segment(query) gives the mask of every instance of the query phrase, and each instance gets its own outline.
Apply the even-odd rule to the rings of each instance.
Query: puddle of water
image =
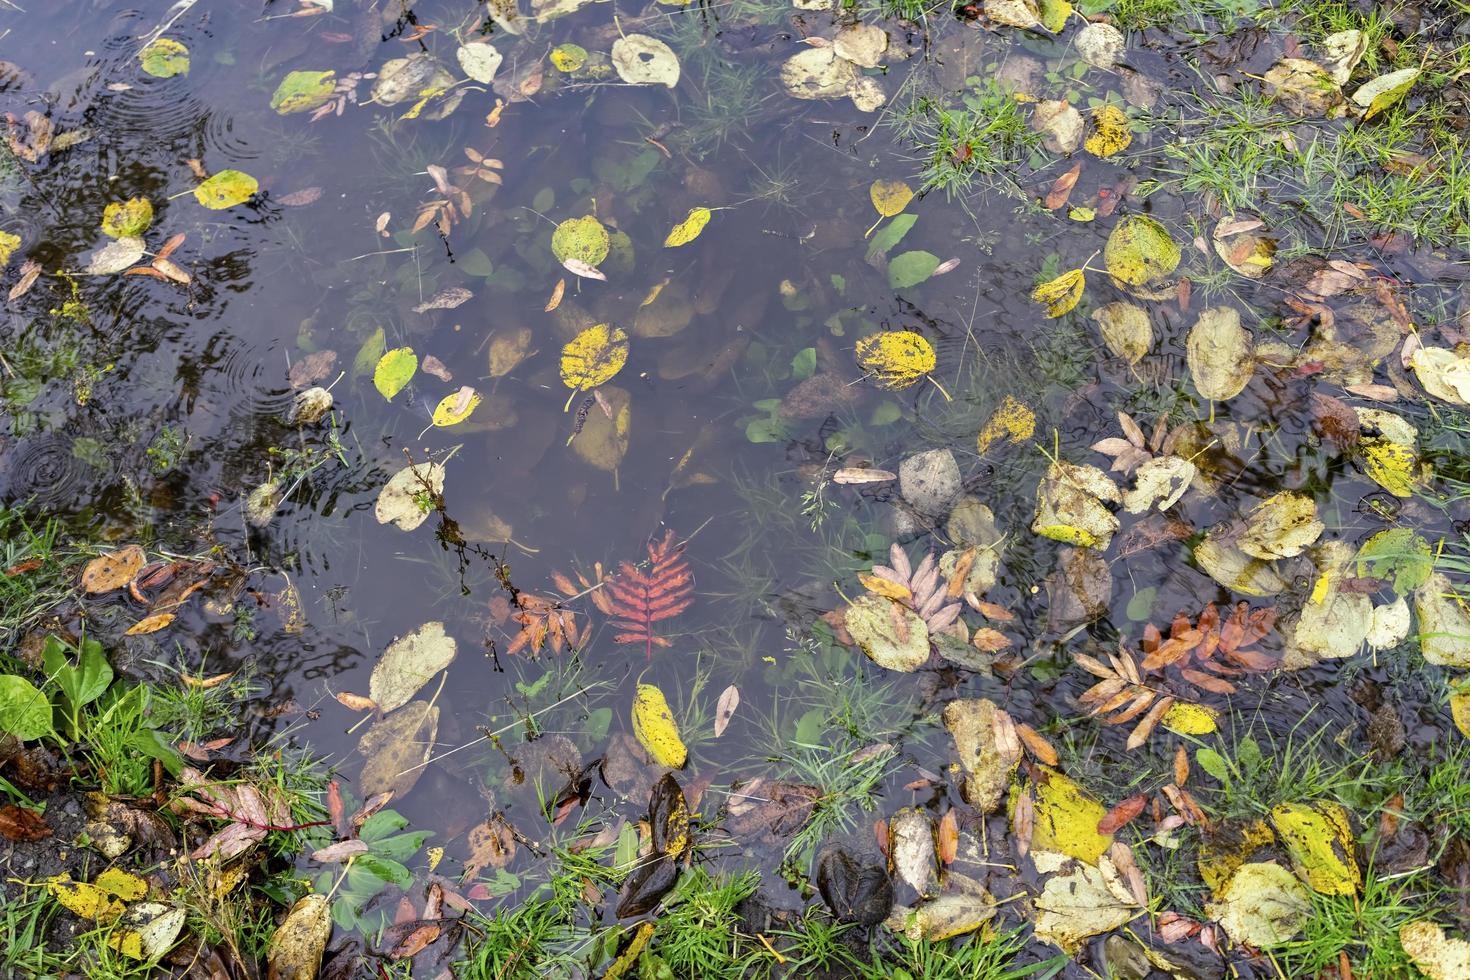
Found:
[[[271,93],[288,70],[382,71],[385,60],[432,50],[453,70],[454,28],[474,38],[484,15],[476,5],[442,4],[391,19],[354,7],[317,17],[188,5],[165,31],[191,51],[188,75],[154,79],[137,71],[138,39],[174,14],[158,4],[104,14],[67,4],[26,15],[0,43],[6,108],[87,138],[36,163],[9,160],[0,187],[5,226],[33,258],[47,274],[9,309],[1,487],[102,537],[137,538],[186,554],[214,548],[251,572],[251,588],[227,614],[189,607],[172,628],[132,648],[139,664],[177,645],[184,663],[256,670],[303,740],[358,779],[363,721],[331,696],[369,690],[369,672],[391,640],[435,620],[459,643],[446,683],[425,687],[439,711],[430,765],[394,806],[460,866],[488,815],[515,829],[515,858],[482,876],[506,909],[530,899],[556,866],[555,848],[642,815],[656,771],[640,762],[628,709],[640,681],[666,691],[691,759],[679,776],[699,812],[700,859],[712,868],[762,870],[761,902],[789,916],[807,907],[817,846],[841,834],[871,850],[873,822],[909,805],[937,816],[962,804],[939,714],[955,696],[992,698],[1060,746],[1071,777],[1117,791],[1120,733],[1080,719],[1076,699],[1091,682],[1069,657],[1137,643],[1146,624],[1247,598],[1202,574],[1199,541],[1282,489],[1311,496],[1328,539],[1352,548],[1392,524],[1458,543],[1459,501],[1388,494],[1344,447],[1381,429],[1323,434],[1351,385],[1414,383],[1394,366],[1403,316],[1453,332],[1463,314],[1464,252],[1365,232],[1345,184],[1276,157],[1258,164],[1252,193],[1231,201],[1213,167],[1257,165],[1240,148],[1254,139],[1334,142],[1335,123],[1295,124],[1228,91],[1269,69],[1290,43],[1279,28],[1204,39],[1145,30],[1128,50],[1130,76],[1074,70],[1068,41],[990,34],[936,12],[932,32],[894,30],[886,116],[786,97],[774,79],[805,34],[831,37],[829,16],[727,4],[655,11],[618,25],[599,6],[535,29],[535,40],[490,32],[505,57],[495,91],[474,84],[444,120],[400,119],[409,106],[352,105],[318,120],[270,111]],[[876,668],[820,618],[862,593],[858,580],[901,539],[914,562],[954,537],[948,506],[915,521],[892,483],[834,484],[839,467],[887,467],[933,447],[953,450],[963,488],[993,510],[1005,555],[985,599],[1015,618],[986,620],[1008,639],[995,673],[939,664],[911,676]],[[1089,445],[1119,434],[1118,411],[1163,434],[1216,483],[1164,517],[1124,524],[1125,549],[1096,562],[1030,531],[1048,454],[1107,467]],[[641,560],[667,527],[684,536],[696,589],[688,610],[654,628],[667,647],[627,641],[586,595],[569,602],[579,654],[509,655],[517,596],[559,597],[554,579]],[[1106,162],[1089,156],[1067,205],[1038,206],[1070,163],[1038,146],[1021,113],[1016,141],[960,143],[927,160],[910,138],[934,124],[904,110],[924,95],[980,121],[1016,104],[990,81],[1086,107],[1104,97],[1133,114],[1133,147]],[[1047,321],[1029,295],[1038,282],[1087,265],[1086,311],[1129,298],[1100,266],[1118,214],[1150,214],[1174,232],[1194,282],[1145,302],[1154,343],[1137,365],[1113,355],[1083,312]],[[1334,731],[1357,727],[1362,710],[1350,684],[1397,685],[1399,668],[1387,660],[1242,681],[1226,726],[1284,737],[1304,715]],[[1240,395],[1212,404],[1194,388],[1184,339],[1204,307],[1243,309],[1257,344],[1281,343]],[[84,267],[105,204],[140,195],[154,204],[150,254],[175,232],[187,286],[147,276],[52,274]],[[556,72],[540,56],[564,41],[598,53],[635,28],[670,40],[685,75],[675,92]],[[986,193],[920,195],[902,213],[918,220],[884,258],[869,253],[904,217],[867,237],[872,182],[977,166],[991,152],[999,161]],[[629,330],[629,361],[597,398],[566,394],[556,355],[580,330],[601,322]],[[918,331],[938,355],[930,382],[888,392],[863,379],[852,349],[869,332]],[[445,460],[444,511],[408,534],[371,517],[380,487],[409,461]],[[1272,274],[1256,282],[1215,261],[1218,218],[1257,207],[1280,242]],[[1419,427],[1421,456],[1447,478],[1463,478],[1465,415],[1441,403],[1389,406]],[[605,282],[568,274],[551,255],[556,224],[591,213],[616,233]],[[764,837],[759,813],[735,833],[753,780],[822,787],[810,821]],[[293,370],[329,351],[334,414],[313,426],[288,425]],[[189,162],[251,174],[262,192],[235,208],[203,210]],[[976,435],[1008,395],[1036,414],[1035,442],[976,450]],[[368,378],[381,349],[405,346],[420,358],[412,384],[388,401]],[[434,406],[465,384],[485,399],[464,424],[432,428]],[[1313,328],[1358,349],[1386,334],[1378,369],[1306,341]],[[1300,563],[1284,570],[1282,612],[1309,602],[1319,571]],[[667,230],[696,207],[716,208],[696,242],[662,249]],[[269,521],[247,522],[246,495],[272,481],[284,497]],[[1348,295],[1327,293],[1325,259],[1362,263]],[[715,738],[716,700],[731,685],[741,694],[734,720]],[[1256,122],[1228,143],[1221,99]],[[448,201],[447,235],[408,229]],[[1447,730],[1442,720],[1408,728],[1410,752]],[[619,427],[614,465],[590,443]],[[431,308],[448,288],[471,293],[459,306]],[[967,835],[1006,821],[966,815]],[[502,105],[512,78],[534,97]],[[1433,218],[1411,201],[1402,227]],[[128,609],[98,611],[124,627]]]

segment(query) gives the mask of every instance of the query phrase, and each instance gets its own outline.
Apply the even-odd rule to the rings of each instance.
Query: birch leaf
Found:
[[[1239,313],[1231,307],[1213,307],[1203,310],[1188,336],[1186,343],[1188,364],[1197,389],[1203,397],[1216,401],[1228,400],[1241,392],[1252,377],[1255,365],[1253,340],[1250,333],[1241,326]]]
[[[1153,342],[1151,322],[1147,311],[1137,305],[1117,300],[1093,311],[1092,317],[1098,324],[1104,342],[1110,351],[1130,364],[1137,364],[1151,349]]]

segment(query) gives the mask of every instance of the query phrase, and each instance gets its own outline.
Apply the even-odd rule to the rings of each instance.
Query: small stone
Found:
[[[919,453],[906,459],[900,464],[899,473],[900,495],[921,514],[933,518],[944,516],[961,491],[961,475],[955,458],[949,450],[937,449]]]

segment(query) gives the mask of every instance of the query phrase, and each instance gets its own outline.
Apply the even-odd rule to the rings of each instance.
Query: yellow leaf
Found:
[[[1320,801],[1309,804],[1282,803],[1270,811],[1271,822],[1285,845],[1294,868],[1300,877],[1318,893],[1330,895],[1354,895],[1361,885],[1362,877],[1354,855],[1355,841],[1347,812],[1341,805],[1330,801]]]
[[[1085,275],[1083,269],[1074,269],[1034,288],[1031,294],[1032,300],[1046,307],[1048,318],[1057,318],[1072,310],[1080,300],[1085,288]]]
[[[628,334],[622,329],[603,323],[585,329],[563,347],[560,362],[560,375],[564,384],[575,392],[589,390],[612,379],[625,364],[629,353]],[[567,408],[572,404],[569,397]]]
[[[110,868],[101,872],[93,882],[95,886],[124,901],[135,901],[144,897],[148,890],[148,885],[142,878],[120,869]]]
[[[1011,442],[1019,443],[1031,438],[1034,434],[1036,422],[1035,414],[1028,406],[1008,394],[980,432],[977,439],[977,450],[982,454],[998,440],[1005,439]]]
[[[22,243],[21,237],[10,232],[0,231],[0,269],[5,266],[14,252]]]
[[[1466,738],[1470,740],[1470,692],[1457,692],[1451,695],[1449,702],[1452,719],[1456,727]]]
[[[892,217],[902,212],[915,195],[913,191],[904,181],[894,180],[875,180],[870,187],[870,198],[877,213],[884,217]]]
[[[901,601],[912,598],[913,593],[908,587],[873,575],[865,574],[859,574],[859,580],[870,592],[887,598]]]
[[[123,202],[112,202],[105,207],[101,229],[103,233],[114,238],[141,236],[151,224],[153,217],[153,208],[150,200],[142,197],[135,197]]]
[[[1362,439],[1360,445],[1367,474],[1384,489],[1396,496],[1406,498],[1412,496],[1417,482],[1415,476],[1416,456],[1413,448],[1381,437]]]
[[[1193,735],[1202,735],[1211,733],[1217,730],[1218,716],[1217,710],[1207,706],[1177,700],[1168,710],[1161,721],[1162,726],[1176,734]]]
[[[588,58],[588,51],[579,45],[571,43],[564,43],[552,49],[549,58],[555,68],[559,71],[565,73],[575,72],[585,64]]]
[[[1040,0],[1040,13],[1043,26],[1049,31],[1057,33],[1063,30],[1073,9],[1072,5],[1066,0]]]
[[[911,331],[892,331],[873,335],[862,339],[855,345],[858,364],[874,376],[880,386],[892,390],[908,388],[936,367],[936,355],[930,343],[920,335]]]
[[[177,614],[170,612],[149,615],[136,623],[126,631],[126,635],[146,635],[165,628],[175,620]]]
[[[630,972],[638,962],[654,931],[656,924],[652,921],[645,921],[639,925],[627,947],[621,952],[603,975],[603,980],[621,980],[626,976],[631,976]]]
[[[445,847],[435,846],[427,849],[426,853],[429,859],[428,871],[432,873],[437,867],[444,855],[445,851]]]
[[[1274,844],[1276,840],[1274,833],[1264,820],[1231,823],[1217,832],[1205,835],[1201,842],[1196,861],[1201,878],[1213,893],[1219,894],[1234,875],[1255,853]]]
[[[711,218],[713,212],[707,207],[696,207],[690,209],[686,218],[670,230],[664,242],[664,247],[670,248],[684,245],[698,237]]]
[[[1147,215],[1131,214],[1120,221],[1114,228],[1105,244],[1103,258],[1108,272],[1125,285],[1141,286],[1168,275],[1176,269],[1182,257],[1181,250],[1161,223]]]
[[[482,401],[481,397],[472,387],[464,386],[457,391],[444,397],[436,407],[432,417],[432,425],[439,427],[445,427],[454,425],[465,420]]]
[[[374,385],[384,398],[390,401],[403,389],[416,372],[418,365],[418,359],[411,347],[401,347],[386,352],[378,361],[374,370]]]
[[[100,875],[96,883],[74,882],[67,873],[47,879],[47,889],[63,906],[81,918],[100,921],[110,921],[123,912],[124,905],[120,899],[130,896],[140,897],[146,893],[146,885],[134,876],[120,871]],[[137,892],[137,885],[142,885],[142,893]],[[124,894],[116,894],[119,888]]]
[[[1080,222],[1090,222],[1096,218],[1096,209],[1089,207],[1082,207],[1074,206],[1069,209],[1068,215],[1069,219]]]
[[[1118,107],[1109,103],[1101,106],[1094,110],[1092,119],[1093,131],[1084,142],[1084,147],[1087,151],[1100,158],[1107,158],[1125,149],[1131,144],[1132,138],[1127,115]]]
[[[1094,547],[1098,544],[1100,539],[1090,531],[1067,524],[1052,524],[1033,528],[1038,535],[1065,543],[1083,547]]]
[[[1059,852],[1090,864],[1095,864],[1112,843],[1112,836],[1098,833],[1097,825],[1108,812],[1102,803],[1086,794],[1082,787],[1055,769],[1039,765],[1036,770],[1044,775],[1034,783],[1035,799],[1031,847],[1033,851],[1050,851]]]
[[[664,695],[658,687],[650,684],[639,684],[632,711],[632,722],[634,735],[649,753],[656,764],[677,769],[682,768],[687,760],[687,751]]]

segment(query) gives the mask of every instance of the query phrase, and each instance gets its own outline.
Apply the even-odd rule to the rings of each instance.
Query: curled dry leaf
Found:
[[[85,566],[81,578],[82,587],[88,594],[97,594],[112,591],[127,585],[143,567],[146,562],[146,556],[140,545],[131,544],[112,552],[93,559]]]

